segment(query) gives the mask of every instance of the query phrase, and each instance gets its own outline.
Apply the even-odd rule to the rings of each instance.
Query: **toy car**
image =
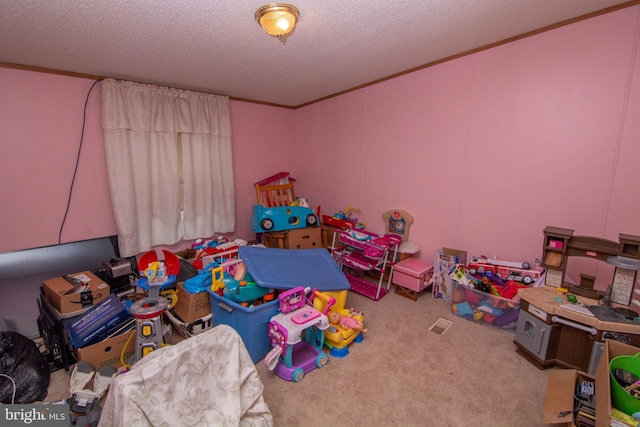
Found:
[[[538,277],[539,279],[539,275],[536,275],[536,278],[530,274],[525,273],[527,272],[510,271],[510,272],[507,276],[507,280],[511,280],[517,282],[521,282],[528,285],[534,283],[534,282]]]
[[[495,259],[488,259],[484,256],[480,257],[472,257],[471,261],[468,265],[468,269],[471,274],[484,273],[491,273],[504,279],[509,280],[520,281],[528,285],[533,283],[541,277],[542,271],[531,269],[529,262],[513,262]]]
[[[308,207],[298,206],[272,207],[267,207],[257,204],[253,206],[251,221],[252,231],[256,233],[274,231],[282,231],[301,228],[318,225],[320,220],[312,209]]]

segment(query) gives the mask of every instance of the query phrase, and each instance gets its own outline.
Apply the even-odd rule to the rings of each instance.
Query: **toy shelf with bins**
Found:
[[[566,263],[566,256],[569,240],[573,234],[573,230],[565,229],[554,227],[546,227],[544,230],[543,266],[554,268],[564,268]]]
[[[567,229],[556,227],[547,226],[543,231],[544,235],[542,266],[547,269],[546,284],[556,287],[561,287],[564,280],[564,273],[567,262],[567,252],[569,245],[569,241],[573,235],[574,230]]]
[[[371,284],[355,274],[344,272],[351,285],[351,290],[366,296],[376,301],[389,290],[392,278],[393,266],[393,260],[396,259],[399,246],[402,242],[402,237],[395,234],[388,234],[380,235],[363,230],[355,230],[339,229],[334,235],[331,250],[332,254],[341,268],[348,267],[357,272],[365,272],[374,271],[380,274],[377,286],[372,288]],[[386,272],[389,272],[386,288],[381,296],[384,279]],[[336,237],[341,245],[337,245]]]

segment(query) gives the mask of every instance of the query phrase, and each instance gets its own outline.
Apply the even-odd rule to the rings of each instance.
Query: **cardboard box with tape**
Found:
[[[94,274],[88,271],[76,273],[50,279],[43,282],[43,288],[44,294],[47,300],[60,314],[68,314],[78,312],[91,307],[106,298],[110,295],[110,286]]]

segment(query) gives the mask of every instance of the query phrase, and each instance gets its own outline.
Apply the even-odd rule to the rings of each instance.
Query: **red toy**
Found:
[[[164,249],[160,250],[152,250],[147,252],[140,257],[138,264],[138,269],[141,277],[144,277],[144,273],[148,266],[155,262],[164,261],[166,276],[176,276],[180,270],[180,262],[177,256],[172,252]]]
[[[489,259],[482,256],[472,258],[467,267],[471,274],[490,272],[504,279],[520,281],[528,285],[539,279],[544,272],[536,269],[531,269],[529,262],[514,262],[495,259]]]

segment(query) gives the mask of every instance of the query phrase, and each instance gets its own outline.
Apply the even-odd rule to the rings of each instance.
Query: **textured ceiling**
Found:
[[[639,3],[617,0],[319,0],[288,0],[300,10],[301,16],[297,27],[284,44],[263,32],[254,19],[254,12],[267,1],[258,0],[0,0],[0,62],[120,79],[226,95],[237,98],[294,107],[302,105],[455,55],[618,5],[629,5]]]

